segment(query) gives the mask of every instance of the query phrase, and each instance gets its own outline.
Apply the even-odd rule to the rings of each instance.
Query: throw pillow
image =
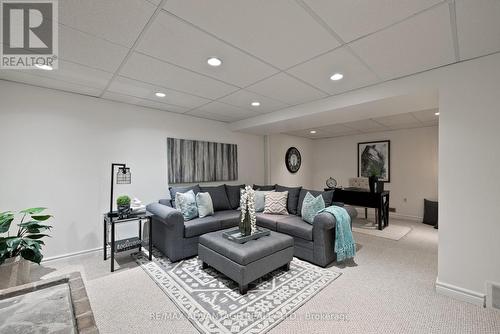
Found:
[[[275,190],[276,186],[277,185],[255,185],[254,183],[253,188],[255,190],[266,191],[270,191]]]
[[[266,213],[271,214],[288,215],[287,206],[288,192],[287,191],[283,192],[272,192],[265,194],[265,207],[263,212]]]
[[[274,192],[274,190],[270,191],[255,191],[255,211],[258,212],[263,212],[265,207],[265,195],[269,193]]]
[[[176,208],[176,202],[175,204],[176,194],[177,192],[184,193],[188,192],[189,190],[193,190],[194,194],[198,194],[196,193],[200,192],[200,188],[198,184],[196,184],[196,185],[184,187],[170,187],[169,189],[173,208]]]
[[[291,214],[297,214],[297,209],[299,198],[300,192],[302,188],[303,187],[288,187],[277,185],[276,186],[276,190],[277,192],[281,192],[288,191],[287,207],[287,211]]]
[[[201,218],[215,214],[214,213],[213,203],[210,194],[206,192],[201,192],[197,194],[196,195],[196,202],[198,210],[199,217]]]
[[[303,201],[307,192],[309,192],[315,197],[316,197],[321,194],[323,198],[325,203],[325,207],[328,207],[332,205],[334,191],[333,190],[329,191],[316,191],[312,190],[302,189],[300,192],[298,204],[297,209],[297,214],[299,215],[301,214]]]
[[[301,211],[302,219],[306,222],[312,224],[317,213],[321,210],[325,208],[325,202],[321,194],[315,197],[308,191],[306,195],[305,195]]]
[[[189,191],[185,193],[177,192],[175,196],[176,208],[181,211],[185,221],[188,221],[198,216],[198,209],[196,203],[196,199],[195,194],[193,190],[189,190]]]
[[[213,203],[214,211],[229,210],[231,210],[231,205],[228,198],[226,191],[225,185],[219,185],[221,186],[200,187],[200,191],[203,192],[208,192],[210,195]]]
[[[239,185],[227,185],[226,183],[225,188],[226,186],[226,191],[231,207],[231,209],[237,209],[240,205],[240,191],[245,188],[245,184]]]

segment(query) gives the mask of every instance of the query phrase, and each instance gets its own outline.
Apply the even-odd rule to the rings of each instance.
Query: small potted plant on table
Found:
[[[127,218],[129,215],[131,210],[130,209],[131,200],[129,196],[124,195],[118,197],[116,203],[117,201],[117,205],[118,213],[119,218]]]
[[[0,236],[0,288],[6,288],[30,282],[30,261],[39,264],[43,257],[40,248],[45,244],[41,239],[50,235],[42,233],[50,230],[52,226],[46,225],[45,222],[53,216],[41,213],[47,208],[30,208],[19,212],[22,217],[18,226],[18,232],[14,235],[10,235],[9,230],[13,221],[15,220],[15,214],[9,211],[0,213],[0,234],[8,234],[5,236]]]

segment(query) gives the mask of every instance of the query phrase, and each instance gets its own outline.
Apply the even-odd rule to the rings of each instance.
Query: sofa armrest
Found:
[[[325,212],[318,214],[314,217],[313,225],[313,229],[318,229],[323,230],[334,229],[335,227],[336,222],[335,218],[332,214]]]
[[[153,214],[157,219],[161,221],[168,226],[179,225],[183,227],[184,223],[184,219],[180,211],[166,205],[158,203],[152,203],[146,206],[147,211]]]

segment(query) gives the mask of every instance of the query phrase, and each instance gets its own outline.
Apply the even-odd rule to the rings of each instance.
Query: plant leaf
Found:
[[[52,215],[34,215],[30,217],[34,219],[37,221],[44,221],[52,217]]]
[[[28,228],[48,229],[52,228],[52,226],[48,225],[41,224],[37,221],[30,221],[19,224],[18,225],[18,226]]]
[[[24,213],[32,215],[35,214],[39,213],[45,210],[47,208],[43,207],[37,207],[35,208],[31,208],[20,211],[20,213]]]
[[[24,238],[33,239],[39,239],[45,237],[50,237],[49,235],[45,234],[31,234],[29,235],[28,235]]]
[[[21,243],[22,239],[17,237],[14,237],[7,240],[6,241],[7,249],[9,252],[13,252],[18,248]]]
[[[14,219],[14,215],[13,214],[9,212],[5,212],[5,213],[0,214],[0,233],[5,233],[9,231],[11,224]]]
[[[25,259],[29,261],[31,261],[35,263],[40,264],[40,263],[43,258],[43,256],[39,250],[28,248],[24,248],[21,252],[21,256]]]

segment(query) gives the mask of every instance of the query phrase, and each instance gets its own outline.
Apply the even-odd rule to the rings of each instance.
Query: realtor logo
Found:
[[[39,68],[52,69],[57,68],[58,37],[57,32],[57,0],[30,1],[10,0],[1,0],[0,4],[2,21],[1,28],[1,59],[0,68],[5,69],[30,69]]]

